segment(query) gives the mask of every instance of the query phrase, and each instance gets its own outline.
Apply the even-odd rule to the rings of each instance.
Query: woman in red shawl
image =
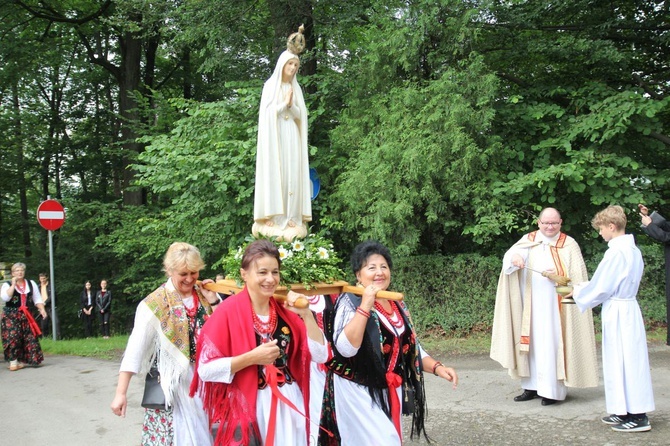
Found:
[[[281,307],[272,297],[279,283],[280,257],[276,245],[268,240],[257,240],[248,245],[242,258],[241,273],[245,286],[241,292],[226,299],[204,326],[198,343],[196,375],[192,383],[191,394],[199,391],[212,424],[219,424],[215,440],[215,445],[308,445],[309,420],[303,415],[308,413],[310,361],[322,363],[327,359],[327,349],[323,336],[309,308],[299,309],[289,304]],[[289,302],[294,302],[298,294],[290,293]]]

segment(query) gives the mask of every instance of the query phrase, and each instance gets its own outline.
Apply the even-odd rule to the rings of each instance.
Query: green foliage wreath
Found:
[[[336,280],[342,280],[346,276],[340,267],[341,259],[333,248],[333,243],[322,235],[316,234],[309,234],[305,239],[297,239],[291,242],[279,241],[273,238],[268,238],[278,246],[281,262],[281,285],[290,287],[291,284],[301,284],[310,290],[312,283],[331,283]],[[231,249],[221,262],[227,278],[233,279],[241,284],[240,267],[243,254],[247,246],[258,238],[248,235],[244,244],[235,249]]]

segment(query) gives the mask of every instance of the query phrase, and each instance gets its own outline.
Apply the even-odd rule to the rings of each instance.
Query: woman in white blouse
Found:
[[[243,445],[282,445],[307,446],[310,427],[306,417],[309,412],[310,362],[325,363],[328,353],[323,334],[309,308],[298,309],[289,303],[285,306],[276,303],[272,297],[279,283],[280,258],[276,244],[262,238],[249,244],[242,258],[241,271],[245,286],[241,292],[226,299],[204,327],[199,341],[197,371],[191,390],[192,394],[198,390],[213,423],[220,423],[215,440],[216,446]],[[299,295],[290,292],[289,300],[293,302]],[[318,420],[312,420],[314,429],[318,429]]]
[[[212,312],[212,308],[219,300],[215,293],[196,286],[199,272],[205,266],[197,248],[186,243],[176,242],[171,245],[164,258],[164,269],[168,278],[166,282],[142,301],[137,308],[133,330],[130,336],[121,365],[116,394],[111,404],[111,409],[116,415],[125,416],[127,404],[126,394],[131,377],[138,373],[146,373],[152,364],[156,365],[161,376],[161,386],[165,395],[166,409],[146,409],[142,434],[142,445],[208,446],[212,444],[209,422],[199,399],[189,397],[189,387],[194,371],[196,344],[200,330]]]

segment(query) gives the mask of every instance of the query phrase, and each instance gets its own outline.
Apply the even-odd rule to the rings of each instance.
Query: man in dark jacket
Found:
[[[666,302],[666,320],[668,327],[666,341],[666,345],[670,345],[670,223],[658,213],[654,211],[650,216],[647,208],[644,204],[639,204],[642,228],[647,235],[660,242],[664,243],[665,263],[665,280]]]
[[[40,322],[40,327],[43,337],[47,337],[52,325],[52,317],[56,320],[56,337],[60,339],[60,327],[56,308],[52,314],[51,284],[46,273],[39,273],[39,282],[40,294],[46,310],[47,316],[46,318],[42,318]]]

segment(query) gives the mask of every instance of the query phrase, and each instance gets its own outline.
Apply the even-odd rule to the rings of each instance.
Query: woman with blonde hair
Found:
[[[44,358],[38,339],[42,333],[37,323],[31,313],[29,307],[34,305],[42,317],[46,319],[47,315],[40,293],[40,289],[34,281],[25,278],[26,264],[18,262],[11,266],[11,280],[2,284],[0,297],[5,303],[0,325],[5,360],[10,362],[9,371],[16,371],[23,368],[24,364],[35,365],[41,364]]]
[[[200,330],[212,312],[212,305],[218,303],[219,299],[214,292],[203,289],[196,285],[200,270],[205,266],[197,248],[187,243],[175,242],[169,248],[162,263],[168,280],[139,303],[136,311],[134,327],[129,339],[121,365],[116,393],[110,407],[116,415],[125,416],[127,405],[127,390],[132,376],[138,373],[146,373],[154,363],[161,376],[160,382],[166,401],[166,409],[146,409],[142,434],[142,445],[211,445],[212,441],[207,417],[198,398],[189,397],[189,386],[194,373],[196,343]]]

